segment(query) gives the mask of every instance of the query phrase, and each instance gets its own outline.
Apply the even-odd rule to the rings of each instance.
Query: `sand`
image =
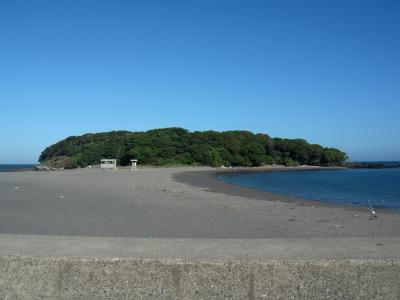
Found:
[[[282,239],[364,237],[400,237],[400,213],[378,210],[378,218],[370,219],[368,209],[362,207],[340,206],[321,202],[298,199],[243,188],[225,183],[216,179],[216,174],[221,170],[199,167],[183,167],[181,168],[144,168],[132,173],[127,169],[121,169],[116,172],[100,170],[96,168],[80,170],[45,172],[22,172],[0,173],[0,234],[17,234],[154,238],[203,238],[207,239],[222,238],[247,239],[274,238]]]

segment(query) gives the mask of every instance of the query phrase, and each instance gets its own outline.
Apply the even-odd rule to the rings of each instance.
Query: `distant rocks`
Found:
[[[36,171],[53,171],[57,170],[56,168],[48,167],[44,165],[37,165],[39,166],[35,166],[34,169]]]
[[[349,168],[358,169],[375,169],[394,168],[400,168],[400,163],[398,162],[347,162],[346,164],[345,162],[345,167]]]

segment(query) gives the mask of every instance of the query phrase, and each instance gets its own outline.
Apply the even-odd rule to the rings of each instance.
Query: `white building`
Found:
[[[113,169],[115,172],[117,169],[117,160],[115,159],[101,159],[101,166],[100,164],[101,169]]]

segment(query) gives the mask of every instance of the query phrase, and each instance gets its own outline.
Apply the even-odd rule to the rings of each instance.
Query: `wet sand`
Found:
[[[228,171],[199,167],[184,167],[182,168],[145,168],[132,173],[127,169],[121,169],[116,172],[93,169],[47,172],[24,172],[0,173],[0,234],[28,234],[78,236],[134,237],[145,238],[233,238],[248,239],[273,238],[291,239],[359,237],[400,237],[400,213],[378,210],[378,218],[370,220],[368,209],[362,207],[340,206],[322,202],[299,199],[234,186],[216,179],[216,174]]]

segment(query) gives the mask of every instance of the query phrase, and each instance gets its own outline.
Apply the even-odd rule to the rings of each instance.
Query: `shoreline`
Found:
[[[267,200],[309,206],[322,206],[343,208],[352,210],[357,209],[361,211],[368,211],[368,206],[353,204],[344,204],[332,202],[328,200],[318,200],[270,192],[226,182],[217,178],[222,175],[227,175],[241,173],[276,172],[306,171],[317,171],[357,169],[344,166],[308,166],[306,165],[293,167],[277,166],[243,167],[221,168],[216,168],[204,166],[150,166],[144,165],[139,167],[142,170],[173,169],[181,170],[173,175],[173,179],[177,182],[187,184],[194,187],[207,188],[209,192],[221,193],[230,196],[239,196],[252,199],[261,200]],[[19,169],[7,171],[1,171],[0,173],[42,173],[65,172],[81,172],[87,170],[100,170],[100,165],[95,165],[90,168],[60,169],[49,168],[48,170],[31,168],[32,169]],[[374,208],[379,214],[383,213],[400,214],[400,211],[383,208]],[[119,166],[117,170],[130,170],[130,166]],[[206,170],[198,170],[200,169],[208,169]]]
[[[273,238],[294,239],[370,237],[399,236],[400,217],[396,212],[378,210],[378,217],[371,220],[369,210],[363,207],[348,206],[283,196],[232,185],[216,179],[218,175],[231,171],[204,167],[183,167],[179,168],[145,168],[132,172],[128,169],[121,169],[116,172],[97,169],[68,170],[47,172],[0,172],[0,234],[67,236],[81,236],[147,238],[236,239],[269,239]],[[254,171],[254,169],[240,169],[240,172]]]
[[[261,200],[267,200],[290,203],[299,205],[316,206],[322,206],[343,208],[352,210],[357,209],[361,211],[368,211],[368,206],[353,204],[344,204],[332,202],[328,200],[318,200],[270,192],[226,182],[217,178],[222,175],[227,175],[239,173],[249,173],[268,172],[317,171],[357,169],[344,166],[309,166],[305,165],[292,167],[276,166],[244,167],[218,168],[203,166],[152,166],[144,165],[139,168],[143,170],[170,169],[182,170],[173,175],[173,179],[180,183],[188,184],[194,187],[208,188],[210,192],[220,193],[231,196],[239,196],[252,199]],[[1,171],[0,173],[33,173],[72,172],[80,172],[86,170],[100,170],[100,165],[95,165],[90,168],[60,169],[49,168],[48,170],[40,169],[19,169],[7,171]],[[379,213],[389,213],[400,214],[400,211],[383,208],[373,208]],[[130,170],[130,166],[119,166],[117,170]],[[208,170],[197,170],[206,168]]]
[[[195,187],[207,188],[207,191],[225,194],[231,196],[238,196],[258,200],[264,200],[282,202],[299,205],[310,206],[333,207],[360,211],[364,212],[369,211],[367,206],[335,203],[328,200],[316,200],[270,192],[243,186],[231,183],[218,179],[218,176],[243,173],[272,172],[311,171],[344,170],[350,168],[342,167],[323,167],[302,166],[298,167],[270,167],[218,169],[194,172],[192,171],[181,172],[174,175],[174,179],[179,182],[188,184]],[[373,208],[380,214],[400,214],[399,211],[382,208]]]

